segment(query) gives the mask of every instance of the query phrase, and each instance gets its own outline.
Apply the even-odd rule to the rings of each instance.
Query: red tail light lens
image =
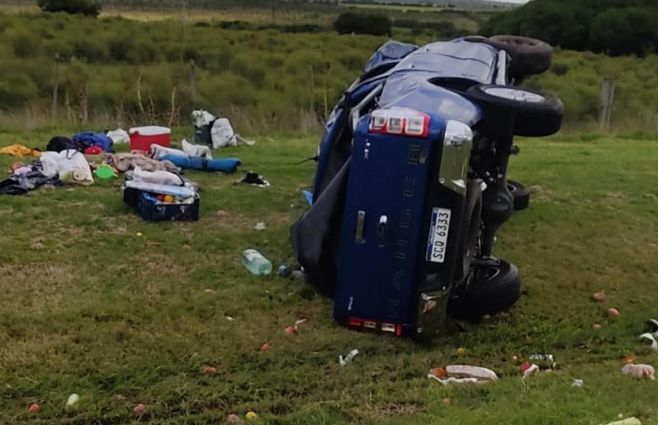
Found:
[[[363,319],[357,318],[349,318],[348,321],[348,326],[354,328],[361,328],[363,325]]]
[[[427,138],[429,134],[430,119],[429,115],[418,111],[406,108],[394,108],[390,109],[381,109],[372,111],[369,124],[369,133],[398,135],[412,137]]]

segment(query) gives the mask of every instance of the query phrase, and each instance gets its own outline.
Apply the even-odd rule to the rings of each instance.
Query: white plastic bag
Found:
[[[132,178],[133,180],[162,185],[181,186],[185,184],[181,177],[173,173],[165,171],[155,171],[151,172],[142,170],[138,165],[132,172]]]
[[[76,150],[65,150],[60,152],[44,152],[40,158],[43,169],[43,174],[51,178],[57,176],[64,182],[86,185],[92,184],[94,182],[92,173],[88,162],[83,154]]]
[[[128,132],[120,128],[115,130],[110,131],[106,134],[113,142],[113,144],[127,144],[130,142],[130,138]]]
[[[158,160],[166,155],[185,156],[189,156],[184,151],[177,149],[165,147],[157,144],[150,144],[150,156],[155,159]]]
[[[193,117],[195,127],[200,128],[204,126],[204,125],[208,125],[216,119],[216,117],[208,112],[204,110],[193,110],[192,113],[192,119]]]
[[[213,148],[215,149],[228,146],[237,146],[237,140],[236,135],[228,119],[224,118],[218,118],[213,124],[211,131],[211,137]]]
[[[209,160],[213,159],[212,154],[210,147],[203,145],[199,145],[190,143],[184,138],[181,143],[182,149],[187,155],[195,157],[201,157]]]

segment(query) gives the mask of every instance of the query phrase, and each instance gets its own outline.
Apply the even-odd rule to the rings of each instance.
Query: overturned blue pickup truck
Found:
[[[514,136],[538,137],[551,135],[561,128],[563,105],[558,99],[519,86],[525,76],[545,72],[550,66],[552,48],[542,41],[518,36],[468,37],[418,46],[390,41],[374,53],[360,77],[350,86],[329,117],[318,151],[311,209],[292,226],[292,238],[298,261],[305,268],[308,283],[335,299],[334,316],[339,324],[358,330],[414,336],[435,335],[449,316],[472,321],[507,310],[521,295],[521,281],[516,266],[493,255],[496,230],[511,216],[515,208],[527,207],[527,195],[521,192],[522,186],[507,181],[508,157],[518,151],[513,142]]]

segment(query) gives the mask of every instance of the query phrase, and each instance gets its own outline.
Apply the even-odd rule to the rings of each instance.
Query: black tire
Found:
[[[521,296],[521,281],[516,266],[500,259],[497,267],[483,266],[474,271],[474,275],[468,286],[459,290],[455,290],[448,307],[448,314],[454,318],[469,321],[478,321],[485,315],[493,315],[508,310]]]
[[[550,68],[552,60],[552,47],[547,43],[533,38],[511,35],[497,35],[489,38],[488,43],[502,50],[504,50],[510,55],[511,59],[508,69],[509,76],[515,78],[521,78],[527,75],[541,74]]]
[[[513,180],[507,180],[507,188],[511,193],[514,199],[514,210],[517,211],[525,210],[529,207],[530,197],[530,193],[528,189],[522,184]]]
[[[557,132],[561,127],[563,112],[563,105],[560,100],[537,91],[518,87],[497,85],[477,85],[467,89],[468,96],[480,103],[486,109],[493,111],[506,109],[511,111],[514,115],[514,134],[519,136],[536,137],[548,136]]]

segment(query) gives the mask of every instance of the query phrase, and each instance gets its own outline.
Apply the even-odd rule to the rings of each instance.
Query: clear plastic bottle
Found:
[[[269,275],[272,271],[272,263],[258,251],[253,249],[248,249],[243,252],[241,258],[241,262],[252,274],[257,275]]]

